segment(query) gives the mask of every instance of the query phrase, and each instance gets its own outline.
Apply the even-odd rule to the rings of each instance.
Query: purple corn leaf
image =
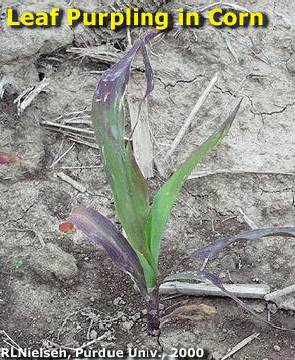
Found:
[[[145,97],[152,92],[154,85],[153,72],[149,59],[147,51],[145,46],[141,46],[141,51],[145,68],[146,79],[147,83],[147,87]],[[158,33],[154,33],[154,36],[158,35],[156,34]]]
[[[238,234],[232,237],[226,238],[221,238],[206,246],[199,249],[190,254],[190,257],[197,259],[203,260],[208,259],[213,259],[226,248],[235,242],[239,240],[253,240],[268,236],[274,236],[295,237],[295,227],[279,227],[277,228],[264,228],[245,231]]]
[[[245,309],[252,314],[252,315],[257,316],[260,318],[256,313],[251,307],[247,305],[242,301],[233,293],[227,290],[226,290],[218,276],[217,276],[212,273],[206,272],[202,273],[204,274],[205,278],[209,281],[214,285],[224,292],[227,296],[232,298],[232,299],[238,303]]]
[[[157,31],[152,30],[147,32],[143,38],[137,41],[124,57],[119,62],[103,73],[97,85],[94,95],[93,102],[92,119],[94,131],[96,135],[106,173],[110,182],[114,197],[117,214],[122,225],[133,248],[141,255],[140,260],[145,271],[147,284],[149,288],[153,288],[156,284],[156,266],[147,244],[145,230],[145,225],[149,210],[149,200],[147,184],[134,158],[131,147],[129,143],[125,146],[124,135],[124,114],[122,104],[122,100],[126,90],[130,78],[131,66],[136,53],[141,50],[144,61],[147,83],[146,96],[153,90],[153,77],[152,70],[145,47],[145,44],[157,35]]]
[[[80,231],[81,231],[89,238],[106,251],[114,263],[122,270],[130,275],[140,290],[143,295],[146,295],[146,289],[144,272],[137,255],[125,237],[118,231],[113,223],[100,213],[89,207],[84,207],[80,206],[75,208],[69,218],[67,218],[65,222],[60,225],[60,230],[66,232],[72,231],[71,223]]]
[[[204,274],[205,278],[209,281],[214,285],[224,292],[227,296],[231,298],[247,311],[260,320],[277,329],[287,331],[295,332],[295,330],[285,328],[277,326],[274,324],[266,320],[260,316],[254,311],[252,307],[246,304],[241,300],[233,293],[227,290],[226,290],[218,276],[214,275],[213,273],[205,272],[200,272]]]
[[[106,107],[111,107],[116,99],[117,95],[123,96],[126,90],[130,77],[132,63],[136,54],[139,49],[142,51],[146,73],[147,85],[146,95],[152,91],[153,87],[153,82],[152,69],[150,65],[145,46],[149,41],[159,34],[159,32],[151,30],[153,31],[148,31],[142,39],[137,41],[124,57],[117,63],[111,66],[112,67],[103,73],[97,85],[95,93],[95,100],[98,102],[102,101]]]
[[[212,273],[198,270],[194,272],[184,272],[178,273],[171,275],[164,279],[164,282],[171,281],[186,281],[186,282],[190,281],[205,282],[209,282],[220,289],[225,295],[231,298],[247,311],[260,320],[264,322],[277,329],[284,330],[292,331],[294,330],[279,327],[272,323],[266,320],[261,317],[254,311],[252,307],[246,304],[241,300],[233,293],[225,289],[219,277]]]

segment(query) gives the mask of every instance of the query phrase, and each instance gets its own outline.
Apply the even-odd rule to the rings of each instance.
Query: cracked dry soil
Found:
[[[279,331],[255,319],[230,299],[207,297],[182,297],[171,299],[161,298],[163,316],[181,305],[203,303],[216,309],[216,316],[192,322],[176,319],[163,325],[159,339],[148,337],[145,332],[145,308],[130,279],[121,273],[101,250],[78,234],[68,235],[59,233],[58,226],[75,205],[92,206],[116,221],[112,195],[102,167],[99,153],[96,149],[70,140],[68,134],[53,131],[40,125],[40,121],[62,121],[69,119],[69,124],[91,130],[88,124],[93,91],[100,75],[110,64],[92,57],[81,57],[66,51],[73,47],[108,47],[109,52],[119,54],[128,45],[124,30],[114,36],[84,29],[62,46],[44,51],[42,47],[32,54],[20,53],[0,61],[0,74],[12,74],[14,81],[6,90],[0,104],[0,150],[17,154],[25,160],[19,165],[0,167],[0,265],[1,278],[0,297],[1,327],[20,347],[55,348],[59,345],[76,348],[105,334],[104,338],[86,348],[125,349],[129,347],[141,349],[163,349],[168,352],[171,347],[205,348],[213,359],[219,359],[244,338],[254,333],[260,333],[259,337],[235,354],[231,359],[272,360],[295,358],[294,333]],[[291,18],[295,13],[291,2],[240,2],[259,11],[263,6],[271,17],[267,29],[219,29],[207,28],[196,32],[184,31],[175,36],[170,34],[152,44],[149,52],[155,75],[155,88],[148,100],[150,127],[155,139],[154,153],[164,154],[199,97],[216,72],[220,73],[218,82],[206,100],[172,159],[171,168],[175,169],[218,125],[242,95],[244,100],[228,136],[218,149],[208,156],[196,170],[196,178],[187,181],[169,220],[160,258],[160,280],[174,272],[179,261],[193,250],[219,237],[232,235],[249,228],[239,209],[260,227],[294,225],[295,124],[294,119],[295,91],[295,30]],[[269,237],[248,244],[239,243],[208,263],[207,269],[218,274],[225,283],[266,283],[274,290],[294,284],[295,241],[290,238]],[[266,319],[269,315],[271,322],[291,329],[295,329],[294,298],[291,294],[281,307],[259,300],[246,300]],[[25,88],[38,83],[44,74],[51,82],[18,117],[13,101]],[[134,67],[129,92],[140,96],[144,91],[145,83],[144,74]],[[56,175],[60,170],[86,188],[78,190]],[[198,269],[202,265],[197,261],[183,261],[177,270]],[[155,173],[155,177],[149,180],[150,191],[153,195],[163,182]],[[55,166],[51,165],[73,144],[72,148]],[[7,337],[2,335],[1,346],[6,346]],[[79,140],[89,142],[89,134]],[[139,34],[135,29],[132,33],[134,40]],[[86,124],[74,124],[82,119]],[[139,56],[135,63],[142,65]],[[18,268],[16,260],[24,264]]]

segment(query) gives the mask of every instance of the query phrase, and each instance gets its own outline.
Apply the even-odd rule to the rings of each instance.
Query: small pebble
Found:
[[[219,276],[220,278],[224,278],[228,275],[227,274],[226,272],[222,270],[223,271],[220,271]]]
[[[252,304],[252,306],[253,310],[257,312],[258,313],[263,313],[263,312],[265,309],[265,305],[262,303],[256,303]]]
[[[102,321],[100,321],[99,324],[99,330],[105,330],[105,327]]]
[[[135,314],[130,318],[134,321],[136,321],[141,317],[140,313],[135,313],[137,314]]]
[[[121,300],[121,297],[116,298],[113,302],[114,306],[118,306]]]
[[[211,360],[220,360],[222,357],[222,355],[216,351],[212,353],[210,359]]]
[[[273,313],[273,314],[277,312],[278,308],[277,307],[274,303],[269,303],[267,306],[268,310],[272,313]]]
[[[280,346],[276,345],[274,345],[274,350],[278,352],[281,350]]]
[[[133,327],[134,323],[131,319],[130,321],[126,321],[122,323],[122,325],[123,329],[128,330],[129,330]]]
[[[97,338],[97,333],[93,328],[90,332],[89,336],[91,340],[93,340]]]

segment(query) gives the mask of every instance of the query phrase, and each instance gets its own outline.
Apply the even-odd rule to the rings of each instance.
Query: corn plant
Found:
[[[138,50],[142,52],[147,82],[146,97],[153,89],[153,74],[145,46],[148,41],[155,37],[158,33],[154,31],[150,31],[134,45],[122,60],[104,73],[97,85],[93,100],[93,126],[97,139],[105,169],[112,188],[118,217],[128,237],[122,235],[111,221],[97,211],[89,207],[76,207],[68,219],[60,225],[60,230],[69,233],[74,233],[78,229],[105,250],[116,265],[131,276],[147,303],[147,318],[148,330],[149,334],[155,334],[159,328],[159,298],[158,293],[159,285],[157,281],[158,261],[162,238],[169,215],[184,182],[195,167],[227,134],[239,108],[240,101],[227,119],[178,169],[156,194],[151,206],[146,182],[134,158],[130,142],[125,145],[124,136],[124,117],[122,102],[130,77],[131,64]],[[253,240],[267,236],[276,236],[295,237],[295,227],[280,227],[249,230],[228,238],[221,238],[210,244],[193,252],[189,257],[200,260],[213,259],[225,249],[240,239]],[[284,330],[288,329],[278,327],[262,318],[250,307],[224,288],[220,280],[216,275],[202,271],[197,271],[193,273],[180,273],[169,276],[170,280],[211,282],[253,315],[278,329]],[[0,165],[20,164],[22,160],[17,155],[0,152]],[[15,261],[15,267],[24,265],[19,261]]]
[[[146,96],[153,90],[153,75],[145,44],[158,34],[156,31],[148,31],[142,39],[138,40],[121,61],[103,73],[97,85],[93,98],[92,121],[104,167],[112,188],[117,215],[126,234],[127,239],[119,232],[113,223],[97,211],[88,207],[78,207],[74,209],[70,217],[60,227],[61,231],[70,232],[75,226],[106,251],[116,265],[131,276],[147,303],[147,326],[149,335],[155,333],[159,328],[159,285],[157,281],[158,261],[163,234],[172,208],[185,181],[196,166],[225,136],[228,132],[239,108],[241,100],[225,122],[197,149],[190,156],[164,184],[156,194],[151,205],[146,181],[141,172],[133,155],[130,142],[125,143],[124,136],[124,122],[123,99],[130,77],[131,66],[136,53],[140,50],[143,58],[147,83]]]

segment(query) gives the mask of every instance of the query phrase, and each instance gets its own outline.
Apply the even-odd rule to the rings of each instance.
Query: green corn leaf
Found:
[[[178,169],[156,194],[151,208],[149,214],[146,229],[146,233],[149,240],[149,247],[154,257],[155,263],[157,263],[163,234],[169,216],[173,205],[177,198],[183,184],[199,162],[204,159],[207,154],[225,137],[228,132],[240,106],[242,99],[241,99],[233,111],[219,129],[215,132],[195,151],[189,157]]]
[[[120,62],[114,65],[103,74],[97,85],[93,99],[92,116],[92,120],[94,131],[96,135],[106,173],[110,182],[114,197],[117,214],[129,241],[136,252],[143,266],[147,279],[147,286],[151,288],[156,285],[156,265],[149,249],[145,231],[145,226],[149,211],[149,200],[147,184],[134,158],[130,144],[125,145],[124,138],[124,122],[123,99],[130,77],[131,64],[138,50],[142,51],[146,68],[146,72],[147,86],[146,95],[152,91],[153,87],[153,77],[147,54],[145,50],[145,44],[158,34],[153,31],[147,33],[143,38],[137,42],[133,46]]]
[[[105,169],[112,187],[117,213],[121,223],[126,232],[128,239],[139,257],[143,266],[149,287],[155,287],[156,274],[152,256],[148,247],[145,234],[145,223],[149,209],[149,200],[146,182],[134,158],[129,144],[125,147],[124,142],[115,141],[110,132],[106,132],[98,137]],[[102,116],[108,116],[98,108],[94,102],[93,111],[93,123]],[[118,110],[116,117],[123,116]],[[94,126],[95,130],[100,126]]]

